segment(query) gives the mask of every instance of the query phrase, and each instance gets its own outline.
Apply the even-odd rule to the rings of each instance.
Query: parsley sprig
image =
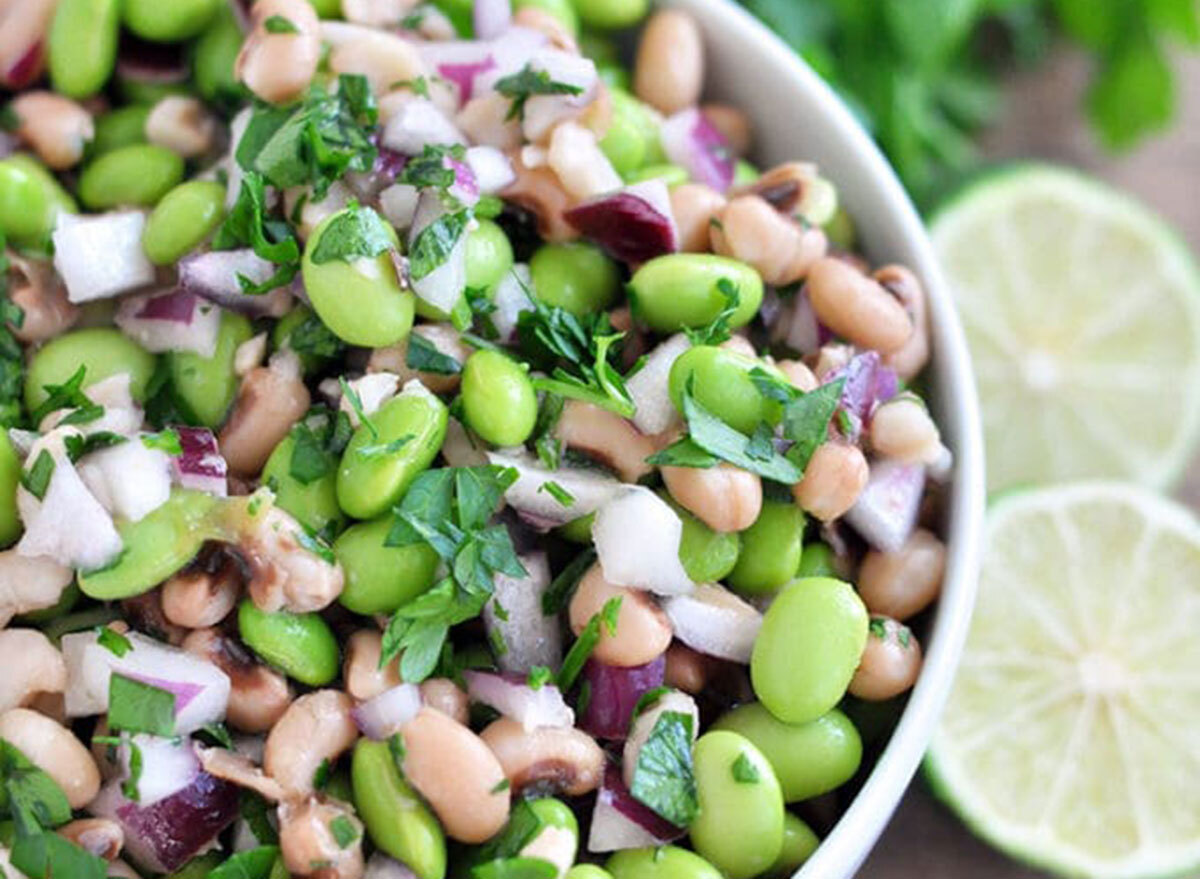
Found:
[[[538,95],[565,95],[576,96],[582,94],[583,89],[578,86],[553,80],[548,72],[534,69],[531,63],[527,63],[519,72],[500,78],[495,85],[495,90],[511,100],[511,106],[505,120],[524,119],[525,106],[529,98]]]

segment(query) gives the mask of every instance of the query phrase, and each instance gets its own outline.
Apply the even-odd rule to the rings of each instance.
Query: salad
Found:
[[[919,392],[929,346],[924,290],[908,268],[867,264],[832,183],[803,161],[759,171],[749,163],[753,126],[737,107],[702,102],[706,56],[699,26],[685,12],[622,2],[260,0],[248,8],[212,0],[8,0],[0,5],[0,84],[14,93],[4,107],[0,191],[5,326],[0,345],[0,773],[0,875],[84,879],[162,875],[216,879],[443,879],[697,879],[787,875],[805,861],[846,802],[842,790],[886,733],[920,671],[921,647],[907,624],[936,600],[944,567],[938,492],[953,464]]]

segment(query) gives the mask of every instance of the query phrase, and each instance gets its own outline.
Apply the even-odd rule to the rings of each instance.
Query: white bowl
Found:
[[[925,647],[925,666],[902,717],[863,788],[796,879],[845,879],[856,872],[889,820],[921,760],[947,696],[963,646],[974,602],[984,501],[983,451],[975,386],[964,336],[950,295],[919,216],[883,155],[833,91],[790,49],[748,13],[728,0],[672,0],[669,4],[689,10],[703,26],[708,52],[708,85],[711,96],[743,108],[755,124],[755,158],[762,167],[793,159],[814,160],[836,185],[842,203],[855,220],[864,249],[873,263],[902,262],[921,276],[931,301],[933,408],[956,461],[945,526],[948,560],[944,587]]]

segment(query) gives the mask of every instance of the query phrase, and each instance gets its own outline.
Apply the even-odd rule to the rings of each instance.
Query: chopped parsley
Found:
[[[731,773],[736,783],[744,784],[756,784],[762,779],[759,770],[744,751],[735,759],[731,766]]]
[[[498,794],[508,790],[511,786],[510,781],[506,778],[496,784],[490,791],[493,794]]]
[[[657,719],[649,737],[639,752],[630,789],[632,796],[664,819],[680,827],[688,827],[698,814],[699,806],[692,754],[694,717],[685,712],[663,711]]]
[[[527,685],[535,691],[540,689],[552,680],[554,676],[552,671],[548,667],[536,665],[530,669],[527,679]]]
[[[543,483],[539,486],[538,493],[544,492],[548,494],[563,507],[570,507],[575,501],[574,496],[568,491],[556,482],[551,480]]]
[[[343,411],[334,413],[327,409],[319,408],[311,411],[307,417],[292,428],[290,434],[294,444],[288,467],[289,475],[304,485],[309,485],[335,471],[341,456],[353,433],[348,417]]]
[[[286,338],[285,345],[299,355],[322,359],[338,357],[345,349],[345,345],[320,319],[315,313],[306,310],[303,319],[291,329]]]
[[[335,261],[348,262],[361,258],[372,258],[396,248],[394,233],[373,208],[357,206],[353,207],[333,218],[325,228],[311,255],[313,264],[323,264]]]
[[[403,775],[404,771],[404,763],[406,755],[406,748],[402,736],[398,733],[391,735],[387,741],[389,753],[398,772]]]
[[[719,345],[733,336],[729,321],[739,308],[740,298],[737,286],[727,278],[720,278],[715,288],[725,301],[725,305],[715,318],[707,326],[697,329],[684,329],[685,334],[692,345]]]
[[[465,148],[460,145],[426,145],[421,154],[410,159],[396,179],[397,183],[410,185],[420,189],[434,188],[444,192],[456,183],[456,170],[449,165],[448,158],[460,162],[465,161]]]
[[[444,264],[452,251],[464,234],[472,216],[469,210],[464,209],[445,214],[425,227],[416,235],[408,255],[411,278],[415,281],[425,278]]]
[[[357,417],[361,426],[366,427],[375,440],[379,440],[379,433],[377,428],[366,413],[360,396],[356,389],[341,376],[338,381],[343,394]]]
[[[299,546],[320,558],[328,564],[333,565],[337,564],[337,559],[331,547],[326,542],[313,532],[309,530],[307,526],[302,526],[301,530],[295,531],[294,536]]]
[[[157,433],[145,434],[141,438],[143,444],[147,449],[160,450],[173,457],[181,456],[183,452],[180,437],[177,431],[169,427]]]
[[[107,719],[110,729],[168,737],[175,735],[175,713],[176,695],[171,692],[115,673],[110,676]]]
[[[264,21],[263,26],[265,31],[270,34],[299,34],[300,32],[296,25],[289,19],[281,15],[276,14],[269,17]]]
[[[233,854],[217,867],[207,873],[206,879],[270,879],[273,867],[280,854],[279,846],[274,845],[264,845]]]
[[[36,457],[32,466],[22,471],[20,479],[22,486],[39,500],[44,498],[55,468],[55,461],[46,449],[42,449]]]
[[[11,328],[20,328],[24,321],[24,311],[8,298],[8,284],[9,262],[6,251],[5,235],[0,231],[0,426],[11,426],[19,422],[24,381],[24,359],[22,347],[13,334]]]
[[[602,624],[610,636],[615,634],[622,597],[618,595],[608,600],[600,611],[589,620],[565,657],[556,679],[556,684],[564,694],[571,689],[587,660],[598,644],[602,634],[601,629]]]
[[[123,634],[107,627],[99,627],[98,632],[97,643],[118,657],[124,657],[133,647],[131,641]]]
[[[24,754],[7,740],[0,738],[0,813],[7,813],[15,823],[19,835],[37,833],[40,827],[53,828],[71,820],[72,811],[64,793],[47,774],[26,758]]]
[[[538,95],[580,95],[584,91],[581,87],[553,80],[548,72],[533,69],[532,64],[528,63],[519,72],[500,78],[495,85],[495,90],[511,100],[511,105],[505,121],[519,119],[523,120],[526,102],[532,97]]]
[[[89,453],[122,444],[127,441],[127,437],[108,431],[101,431],[85,435],[68,435],[64,437],[64,447],[71,462],[76,462]]]
[[[138,787],[143,771],[143,756],[140,747],[130,739],[125,743],[129,750],[129,776],[121,785],[122,792],[125,797],[135,802],[141,800]]]
[[[259,845],[274,845],[278,840],[278,834],[268,818],[268,813],[272,811],[273,807],[265,798],[247,789],[243,789],[240,794],[239,805],[239,815],[244,821]]]
[[[461,373],[462,365],[458,360],[451,356],[444,354],[435,347],[433,343],[418,333],[413,333],[409,336],[405,363],[408,368],[418,371],[441,375],[456,375]]]
[[[544,616],[555,616],[566,608],[580,581],[597,558],[594,548],[589,547],[579,554],[551,583],[542,596],[542,608]]]
[[[44,384],[43,389],[47,394],[47,398],[37,407],[30,412],[30,423],[36,427],[50,413],[64,409],[72,409],[76,410],[63,419],[60,424],[81,424],[96,420],[103,414],[103,407],[97,405],[84,393],[83,386],[86,375],[86,366],[81,365],[63,384]]]
[[[197,734],[206,737],[220,747],[229,750],[234,750],[234,745],[231,736],[226,726],[221,721],[216,721],[204,725]]]
[[[226,250],[248,246],[262,259],[280,266],[271,277],[258,285],[239,273],[238,281],[243,292],[249,295],[259,295],[290,283],[299,270],[301,250],[297,239],[285,220],[269,215],[266,203],[266,181],[262,175],[248,170],[243,176],[237,200],[213,238],[213,249]]]
[[[351,819],[344,815],[340,815],[330,821],[329,826],[330,831],[339,847],[344,850],[360,838],[360,832]]]

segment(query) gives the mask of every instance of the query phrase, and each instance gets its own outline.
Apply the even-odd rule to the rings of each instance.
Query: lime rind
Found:
[[[935,795],[955,811],[975,834],[1019,860],[1064,876],[1115,879],[1176,876],[1200,869],[1200,786],[1189,782],[1200,776],[1200,744],[1191,733],[1200,726],[1200,671],[1192,634],[1200,625],[1200,522],[1188,509],[1140,488],[1121,483],[1086,482],[1005,494],[990,506],[979,605],[955,688],[925,762],[925,774]],[[1026,602],[1038,610],[1036,624],[1006,611]],[[1040,582],[1022,572],[1039,563],[1046,573]],[[1092,591],[1080,591],[1070,582],[1080,572]],[[1088,676],[1096,667],[1121,670],[1104,677]],[[1028,673],[1016,670],[1012,655],[1024,657]]]

